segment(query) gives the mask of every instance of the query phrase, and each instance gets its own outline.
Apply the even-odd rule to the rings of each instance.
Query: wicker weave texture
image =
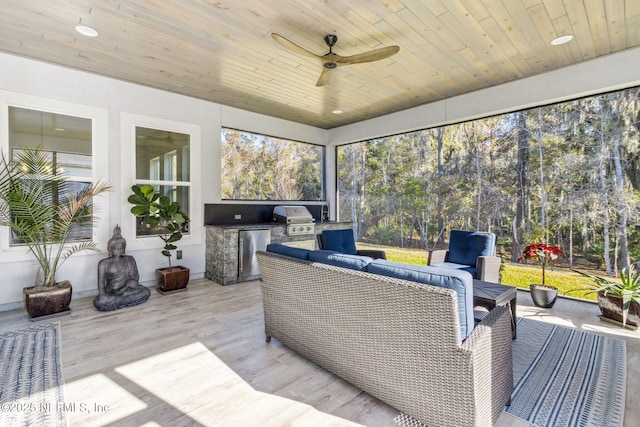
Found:
[[[498,307],[489,314],[465,341],[461,342],[455,291],[447,289],[300,260],[265,252],[257,252],[261,272],[266,336],[274,338],[323,367],[363,390],[427,425],[446,426],[492,425],[508,401],[512,391],[511,328],[508,308]]]

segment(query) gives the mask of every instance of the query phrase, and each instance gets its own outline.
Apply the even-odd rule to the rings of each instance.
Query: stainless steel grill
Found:
[[[314,219],[306,207],[302,206],[275,206],[273,213],[274,221],[287,224],[287,235],[298,235],[315,234],[315,230]]]

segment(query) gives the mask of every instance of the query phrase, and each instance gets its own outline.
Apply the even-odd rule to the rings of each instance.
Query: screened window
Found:
[[[528,242],[548,242],[559,245],[566,255],[562,260],[571,266],[578,262],[591,268],[603,266],[607,274],[640,258],[640,87],[628,89],[452,125],[384,137],[337,147],[338,220],[353,221],[360,241],[407,248],[432,248],[445,243],[451,229],[491,231],[497,235],[505,258],[518,259]]]
[[[136,126],[135,130],[136,184],[151,184],[162,194],[168,197],[173,202],[179,202],[182,211],[189,215],[190,195],[190,153],[191,135],[187,133],[177,132],[146,127]],[[160,233],[160,232],[147,229],[139,220],[136,227],[136,235],[141,236]]]
[[[324,200],[323,177],[324,147],[316,145],[230,129],[222,129],[222,198],[234,200],[294,200],[315,201]]]
[[[40,147],[49,153],[59,171],[69,183],[65,188],[68,194],[57,194],[58,200],[77,193],[90,185],[93,176],[92,167],[92,119],[77,117],[51,112],[8,106],[9,126],[9,149],[13,159],[21,149],[28,147]],[[92,239],[93,230],[91,226],[77,228],[71,240],[79,241]],[[11,238],[11,245],[20,244],[20,239],[12,233]]]

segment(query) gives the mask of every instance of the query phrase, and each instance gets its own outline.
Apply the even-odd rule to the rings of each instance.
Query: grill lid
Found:
[[[305,206],[276,206],[273,211],[274,221],[281,222],[289,224],[294,223],[311,223],[315,221],[313,217]]]

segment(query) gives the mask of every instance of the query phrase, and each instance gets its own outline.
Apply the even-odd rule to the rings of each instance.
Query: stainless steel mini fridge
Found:
[[[260,250],[264,251],[270,242],[270,230],[266,229],[259,229],[257,230],[243,230],[239,231],[238,282],[258,279],[261,277],[257,260],[255,253]]]

